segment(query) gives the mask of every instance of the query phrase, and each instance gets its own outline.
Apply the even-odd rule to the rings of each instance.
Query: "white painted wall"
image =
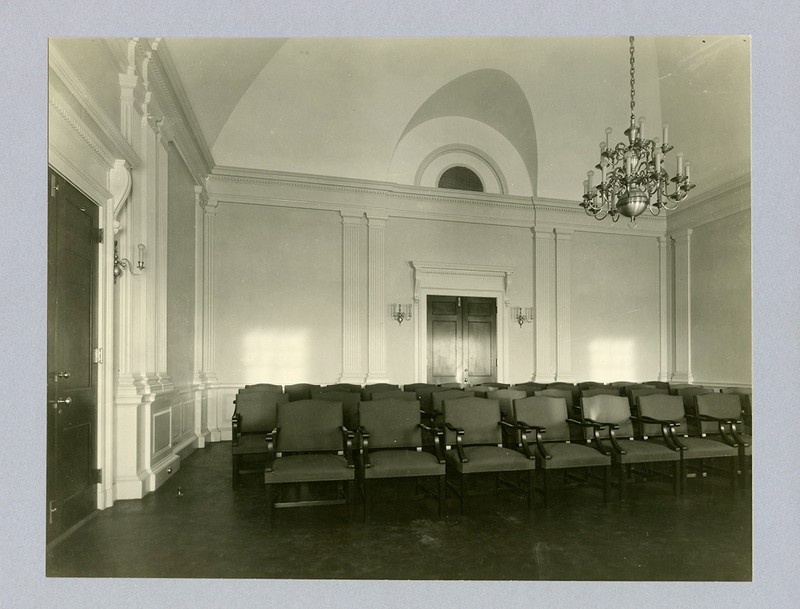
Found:
[[[192,177],[174,146],[169,146],[168,213],[167,314],[167,371],[175,386],[181,387],[192,384],[194,369],[195,255],[195,203],[194,182]]]
[[[342,236],[341,216],[336,212],[300,210],[277,207],[220,203],[215,220],[215,237],[213,245],[216,369],[220,384],[268,382],[287,384],[299,382],[331,383],[336,381],[342,370]]]
[[[691,257],[691,310],[692,370],[696,384],[752,384],[751,303],[751,234],[750,211],[745,210],[693,229]]]
[[[643,381],[657,379],[660,361],[659,298],[659,261],[658,242],[655,237],[637,237],[633,231],[628,236],[585,232],[575,232],[573,240],[571,291],[571,338],[572,372],[576,381],[589,380],[608,382],[619,380]]]

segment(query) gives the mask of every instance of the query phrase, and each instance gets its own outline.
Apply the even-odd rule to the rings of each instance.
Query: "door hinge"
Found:
[[[48,502],[48,523],[53,525],[54,519],[54,514],[57,510],[56,503],[55,499]]]
[[[463,306],[461,304],[461,297],[458,297],[457,300],[457,306],[459,307]]]
[[[58,188],[57,178],[54,174],[51,178],[50,196],[55,199],[59,186]]]
[[[93,351],[93,363],[98,364],[103,364],[103,349],[101,348],[95,348]]]
[[[92,472],[92,479],[93,483],[99,484],[102,483],[102,469],[93,469]]]
[[[100,228],[96,229],[96,240],[98,244],[102,244],[104,239],[104,230],[103,228]]]

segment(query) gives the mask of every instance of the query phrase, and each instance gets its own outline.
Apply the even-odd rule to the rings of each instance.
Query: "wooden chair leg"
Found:
[[[528,510],[534,510],[535,494],[535,470],[533,469],[528,471]]]
[[[626,496],[626,480],[627,474],[626,467],[623,463],[619,463],[618,471],[619,485],[619,496],[620,500],[624,500]]]
[[[349,524],[353,521],[354,501],[354,490],[355,480],[348,480],[345,484],[345,490],[344,488],[346,503],[346,520]]]
[[[738,466],[738,454],[736,457],[732,457],[729,459],[730,463],[730,486],[731,490],[735,491],[737,486]]]
[[[272,528],[273,515],[273,504],[275,499],[273,485],[269,484],[265,484],[266,492],[266,520],[267,528],[270,529]]]
[[[543,504],[546,509],[548,506],[548,500],[551,483],[550,477],[548,473],[547,469],[543,468]]]
[[[604,502],[608,502],[609,498],[610,490],[611,466],[607,464],[604,468],[603,496]]]
[[[239,465],[240,455],[232,455],[232,488],[234,489],[238,488],[240,482],[239,477]]]
[[[368,522],[371,516],[371,494],[369,489],[369,485],[366,479],[364,479],[363,484],[363,506],[364,510],[363,521]]]
[[[468,487],[467,478],[466,474],[462,473],[460,474],[461,498],[460,496],[461,507],[461,513],[463,516],[466,512],[467,506],[467,499]]]
[[[679,494],[683,494],[684,473],[683,460],[681,459],[676,461],[674,465],[673,478],[673,496],[678,496]]]
[[[441,475],[438,482],[439,490],[438,497],[439,495],[439,518],[444,517],[446,500],[446,488],[445,475]]]

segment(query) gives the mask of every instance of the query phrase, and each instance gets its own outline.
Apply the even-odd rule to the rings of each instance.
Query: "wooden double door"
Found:
[[[474,385],[497,380],[497,306],[495,298],[477,297],[437,296],[427,296],[427,331],[428,359],[427,382],[437,384],[441,383],[456,382]]]
[[[97,365],[95,361],[98,243],[101,238],[98,228],[98,207],[62,177],[51,170],[49,174],[48,239],[47,378],[47,541],[51,541],[96,510],[99,472],[96,468],[97,416]]]

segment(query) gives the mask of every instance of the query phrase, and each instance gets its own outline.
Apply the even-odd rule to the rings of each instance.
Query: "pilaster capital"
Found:
[[[212,217],[216,215],[219,201],[216,197],[206,195],[206,197],[204,201],[201,200],[200,203],[206,216],[210,216]]]
[[[574,228],[568,227],[556,227],[554,230],[555,238],[559,241],[563,241],[572,240],[574,233]]]
[[[204,209],[207,204],[209,200],[209,196],[207,191],[205,187],[201,185],[195,185],[194,189],[195,191],[195,203]]]
[[[554,227],[550,226],[535,226],[531,228],[534,239],[555,239],[555,231]]]
[[[388,212],[385,210],[367,210],[366,214],[368,225],[370,229],[374,228],[385,229],[388,218]]]
[[[340,214],[342,218],[342,224],[346,226],[360,225],[362,220],[364,216],[364,212],[361,210],[345,209],[341,209]]]

